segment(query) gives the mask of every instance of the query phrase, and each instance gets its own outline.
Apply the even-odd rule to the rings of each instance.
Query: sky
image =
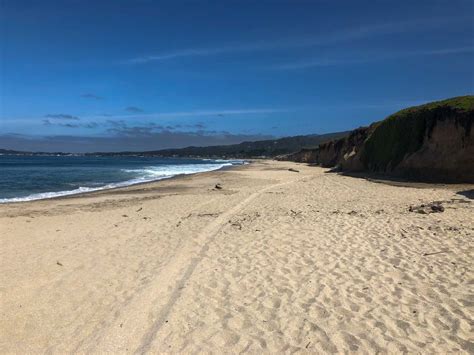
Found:
[[[50,1],[0,0],[0,149],[83,152],[91,151],[149,150],[197,145],[231,144],[243,141],[304,134],[320,134],[353,129],[381,119],[402,108],[474,92],[474,0],[389,1],[287,0],[156,1],[152,0]]]

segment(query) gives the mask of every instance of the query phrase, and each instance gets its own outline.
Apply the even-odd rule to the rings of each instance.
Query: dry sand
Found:
[[[473,353],[473,262],[474,202],[456,191],[473,189],[473,186],[394,186],[328,173],[324,169],[283,162],[264,161],[231,170],[207,173],[122,189],[67,198],[6,205],[0,205],[1,265],[1,304],[0,353],[65,353],[226,352],[376,352]],[[409,206],[442,200],[445,212],[422,214],[407,211]],[[213,189],[220,182],[223,189]],[[289,172],[290,167],[301,171]]]

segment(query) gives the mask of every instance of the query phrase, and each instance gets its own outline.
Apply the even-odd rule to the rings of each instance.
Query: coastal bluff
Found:
[[[472,127],[474,120],[474,96],[470,95],[443,100],[405,109],[395,113],[383,120],[374,123],[369,126],[356,129],[345,137],[321,144],[314,149],[303,149],[295,153],[277,157],[277,159],[314,164],[346,172],[367,172],[381,174],[392,177],[431,182],[474,183],[474,133]]]

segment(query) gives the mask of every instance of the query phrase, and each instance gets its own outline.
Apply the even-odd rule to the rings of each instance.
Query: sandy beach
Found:
[[[245,166],[119,189],[66,198],[0,205],[1,271],[0,353],[183,353],[202,352],[225,353],[291,353],[297,351],[315,353],[374,352],[473,353],[474,283],[474,209],[472,185],[394,185],[329,173],[325,169],[287,162],[259,161]],[[440,201],[445,211],[409,212],[410,206],[417,206]]]

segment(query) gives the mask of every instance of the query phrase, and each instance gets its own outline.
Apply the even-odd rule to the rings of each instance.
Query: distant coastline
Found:
[[[466,95],[407,108],[397,112],[380,121],[376,121],[367,127],[361,127],[354,130],[320,135],[315,134],[227,145],[177,148],[137,152],[133,151],[77,153],[55,152],[32,152],[0,149],[0,154],[26,156],[84,156],[107,157],[145,157],[178,158],[245,159],[272,158],[314,164],[345,172],[361,172],[374,173],[420,181],[456,183],[474,183],[474,130],[471,129],[474,122],[474,95]]]
[[[67,152],[41,152],[23,151],[7,149],[0,149],[0,155],[52,156],[122,156],[163,157],[204,158],[265,158],[272,157],[283,154],[293,153],[303,148],[308,148],[315,147],[319,144],[343,137],[350,133],[348,131],[324,134],[314,134],[308,135],[287,137],[276,139],[248,142],[244,142],[237,144],[197,147],[193,146],[181,148],[165,149],[149,151],[134,151],[100,152],[75,153]]]

